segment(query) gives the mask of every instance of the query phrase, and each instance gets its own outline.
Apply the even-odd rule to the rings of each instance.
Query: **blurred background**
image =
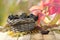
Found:
[[[19,12],[24,12],[28,14],[29,14],[29,10],[28,10],[31,6],[36,5],[41,1],[39,0],[0,0],[0,26],[4,26],[6,23],[8,16],[8,15],[12,14],[21,13]]]

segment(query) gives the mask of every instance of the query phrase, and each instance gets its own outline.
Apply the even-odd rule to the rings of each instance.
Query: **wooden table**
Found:
[[[60,40],[60,34],[58,34],[53,31],[51,32],[47,35],[42,35],[41,33],[37,33],[32,35],[29,34],[22,37],[16,38],[18,37],[11,37],[6,34],[8,33],[4,33],[0,32],[0,40]]]

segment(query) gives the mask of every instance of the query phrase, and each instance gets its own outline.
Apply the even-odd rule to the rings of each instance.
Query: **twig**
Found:
[[[17,35],[17,40],[19,40],[19,37]]]
[[[54,39],[56,40],[56,38],[54,32],[52,30],[53,36],[54,34]]]
[[[56,25],[58,24],[53,24],[55,25],[45,25],[41,28],[46,29],[56,27],[60,26],[60,24]]]

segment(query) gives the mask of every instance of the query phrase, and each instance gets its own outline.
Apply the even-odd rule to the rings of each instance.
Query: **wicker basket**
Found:
[[[19,32],[24,31],[30,31],[34,29],[36,25],[34,20],[32,19],[34,18],[25,18],[23,19],[19,19],[9,20],[8,18],[8,23],[11,27],[11,30],[17,31],[21,31]]]

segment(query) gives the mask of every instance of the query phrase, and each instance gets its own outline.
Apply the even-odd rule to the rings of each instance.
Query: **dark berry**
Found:
[[[32,14],[31,15],[30,13],[29,18],[33,18],[36,22],[38,20],[38,16],[36,16]]]
[[[40,32],[42,33],[40,34],[48,34],[49,32],[47,29],[46,31],[44,30]]]
[[[14,16],[13,15],[9,15],[8,17],[10,20],[14,19]]]
[[[19,16],[18,15],[14,15],[14,19],[19,19]]]

